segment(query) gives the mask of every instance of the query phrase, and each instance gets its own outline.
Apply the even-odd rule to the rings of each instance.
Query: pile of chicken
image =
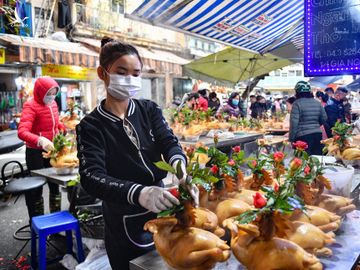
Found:
[[[350,139],[352,131],[352,127],[344,123],[339,123],[338,121],[332,129],[333,137],[322,141],[322,143],[326,145],[325,148],[327,150],[327,154],[334,156],[338,159],[350,161],[348,160],[360,160],[360,146],[357,144],[352,144]]]
[[[53,142],[55,149],[43,154],[44,158],[49,158],[51,166],[58,169],[63,168],[74,168],[79,166],[79,161],[77,157],[77,153],[76,146],[74,142],[75,138],[71,135],[66,136],[60,133],[54,137]]]
[[[355,209],[351,199],[339,196],[322,194],[323,188],[330,188],[328,180],[319,173],[312,182],[295,182],[291,184],[296,195],[302,199],[305,205],[296,207],[289,212],[282,213],[280,209],[259,217],[246,224],[240,223],[238,217],[245,216],[253,211],[259,211],[261,207],[267,207],[266,200],[267,190],[275,194],[279,189],[284,190],[289,184],[284,175],[291,175],[291,168],[286,170],[281,160],[276,162],[277,156],[271,155],[272,160],[276,163],[272,169],[259,166],[260,160],[247,161],[253,173],[250,177],[244,177],[239,167],[241,160],[245,162],[244,154],[235,147],[231,158],[226,158],[226,154],[214,149],[197,152],[192,149],[186,149],[189,160],[188,172],[200,189],[200,208],[186,207],[180,216],[163,217],[147,222],[145,228],[153,233],[157,251],[170,266],[176,269],[184,269],[201,270],[212,269],[216,263],[226,261],[230,256],[230,247],[221,238],[224,234],[224,229],[228,229],[231,233],[231,250],[239,262],[250,270],[275,269],[307,269],[311,270],[324,269],[317,257],[326,256],[332,256],[332,251],[328,246],[336,241],[334,231],[338,230],[341,224],[341,217]],[[290,166],[296,166],[295,157]],[[216,178],[220,179],[217,183]]]

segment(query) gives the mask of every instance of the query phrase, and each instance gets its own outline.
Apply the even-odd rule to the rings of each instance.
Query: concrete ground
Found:
[[[19,256],[17,261],[13,261],[14,256],[15,256],[25,243],[24,241],[15,240],[13,237],[13,233],[20,227],[26,225],[28,222],[28,215],[24,196],[21,196],[14,205],[15,197],[6,202],[0,201],[0,270],[9,270],[18,269],[25,270],[29,269],[30,263],[30,241],[28,244]],[[61,251],[66,251],[66,242],[65,237],[59,236],[53,236],[50,241]],[[45,185],[43,191],[45,206],[45,213],[49,213],[48,198],[49,191],[47,185]],[[47,246],[47,254],[48,258],[55,258],[60,255],[54,248]],[[47,269],[51,270],[60,269],[58,270],[66,269],[59,263],[56,263],[48,265]],[[67,209],[69,204],[66,197],[66,193],[62,192],[62,210]]]

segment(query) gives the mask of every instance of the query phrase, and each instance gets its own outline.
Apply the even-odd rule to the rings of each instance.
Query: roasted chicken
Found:
[[[261,239],[259,230],[257,226],[252,224],[239,224],[235,223],[230,219],[226,219],[223,224],[223,225],[231,230],[231,248],[236,258],[249,270],[270,270],[274,269],[291,270],[318,270],[322,269],[322,265],[318,259],[313,255],[307,252],[297,244],[288,240],[274,237],[267,241]]]
[[[200,207],[194,209],[195,222],[193,226],[194,227],[209,231],[220,237],[222,237],[225,233],[224,229],[220,228],[218,225],[219,223],[217,215],[209,210],[205,208]]]
[[[223,221],[228,218],[232,217],[237,216],[251,209],[251,206],[243,201],[236,199],[226,199],[218,204],[216,208],[215,212],[219,220],[220,225]]]
[[[331,249],[324,247],[335,242],[335,234],[332,232],[325,233],[320,229],[316,226],[310,223],[296,221],[291,223],[291,227],[293,227],[285,232],[286,236],[284,238],[289,240],[297,244],[307,251],[318,256],[331,256],[332,254]]]
[[[183,227],[178,225],[178,220],[173,217],[166,217],[148,221],[143,228],[153,233],[154,242],[158,252],[167,263],[167,264],[176,269],[181,270],[203,270],[212,269],[217,262],[225,262],[230,256],[230,247],[222,240],[213,233],[200,229],[192,227]]]
[[[320,196],[320,200],[318,206],[336,214],[340,216],[342,216],[356,209],[356,205],[352,204],[352,199],[340,196],[333,195],[327,194],[323,194]]]
[[[290,218],[290,220],[295,221],[299,221],[303,222],[310,223],[318,227],[325,232],[334,231],[336,231],[340,226],[341,221],[341,217],[322,208],[314,206],[311,206],[307,205],[306,207],[307,209],[306,214],[300,211],[294,211]]]

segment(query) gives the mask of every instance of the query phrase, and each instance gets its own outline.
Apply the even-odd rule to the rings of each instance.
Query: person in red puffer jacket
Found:
[[[59,86],[55,80],[50,77],[41,77],[36,80],[34,87],[34,97],[30,99],[24,104],[21,118],[18,129],[18,137],[26,143],[26,161],[28,170],[33,170],[50,167],[49,159],[45,159],[42,155],[43,151],[49,151],[55,149],[52,140],[59,132],[59,130],[66,130],[59,120],[59,116],[58,107],[55,98],[59,90]],[[44,206],[42,194],[42,187],[39,188],[25,194],[26,203],[30,219],[35,216],[44,214]],[[50,206],[50,212],[60,211],[61,206],[61,196],[58,185],[48,181],[50,192],[49,200]]]

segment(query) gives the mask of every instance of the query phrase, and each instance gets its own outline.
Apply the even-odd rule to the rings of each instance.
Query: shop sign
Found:
[[[0,64],[5,64],[5,49],[4,48],[0,48]]]
[[[305,63],[304,67],[306,76],[332,75],[349,74],[360,74],[360,5],[353,0],[343,1],[345,0],[305,0],[305,39],[304,50]]]
[[[83,80],[88,81],[94,79],[96,75],[96,69],[92,68],[86,68],[78,66],[62,65],[43,65],[42,68],[42,75],[44,76],[48,76],[56,78],[63,78],[77,80]]]

